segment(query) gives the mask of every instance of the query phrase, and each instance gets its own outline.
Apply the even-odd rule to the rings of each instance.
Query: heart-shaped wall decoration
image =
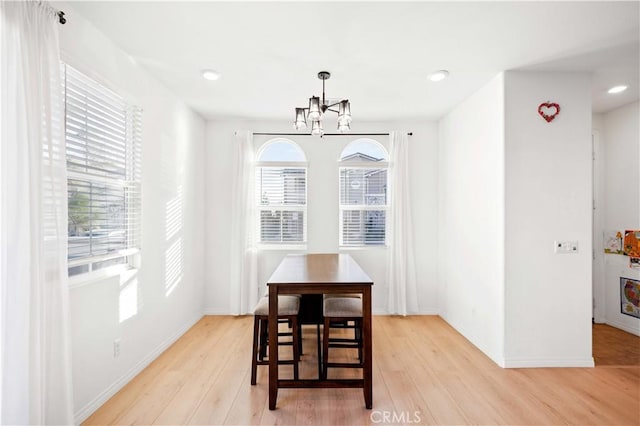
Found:
[[[560,112],[560,108],[559,104],[555,103],[547,102],[540,104],[538,108],[538,112],[547,122],[551,122]]]

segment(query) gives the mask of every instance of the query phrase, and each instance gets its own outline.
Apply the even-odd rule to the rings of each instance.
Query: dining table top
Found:
[[[337,285],[369,284],[373,286],[373,281],[350,255],[346,253],[317,253],[313,254],[287,254],[267,282],[267,285],[280,284],[300,284],[329,283]]]

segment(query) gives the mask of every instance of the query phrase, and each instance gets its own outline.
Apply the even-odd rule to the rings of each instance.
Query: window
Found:
[[[121,97],[69,66],[63,65],[66,117],[65,122],[68,181],[68,256],[70,276],[92,271],[114,265],[125,265],[131,262],[131,258],[139,249],[140,214],[141,206],[140,193],[141,171],[141,110],[135,106],[129,105]]]
[[[388,155],[385,149],[377,142],[371,139],[359,139],[349,144],[343,151],[340,158],[339,179],[339,209],[340,219],[339,240],[341,246],[356,246],[385,245],[386,229],[386,215],[388,199],[387,184]]]
[[[257,158],[256,175],[256,201],[258,217],[259,242],[263,244],[304,244],[306,240],[307,196],[307,175],[306,158],[303,151],[294,142],[284,139],[278,139],[266,143],[261,150]]]

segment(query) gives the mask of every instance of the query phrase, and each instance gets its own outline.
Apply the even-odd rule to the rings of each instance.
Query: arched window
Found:
[[[297,144],[292,141],[285,139],[275,139],[265,143],[261,148],[258,154],[257,159],[258,162],[297,162],[306,163],[306,158],[304,152]]]
[[[306,242],[307,192],[307,184],[306,177],[307,173],[306,156],[300,147],[292,141],[285,139],[274,139],[264,144],[257,155],[256,172],[256,201],[258,217],[259,242],[265,244],[302,244]]]
[[[388,167],[388,154],[385,148],[375,140],[366,138],[356,140],[347,145],[340,156],[339,181],[339,211],[340,219],[339,240],[341,246],[356,246],[385,245],[386,229],[386,214],[388,203],[387,171]]]

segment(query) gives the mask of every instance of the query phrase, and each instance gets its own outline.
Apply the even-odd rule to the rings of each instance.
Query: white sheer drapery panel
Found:
[[[230,304],[232,313],[238,315],[251,313],[258,300],[257,271],[257,252],[255,230],[255,224],[254,187],[255,183],[253,133],[248,131],[237,131],[234,146],[234,159],[232,175],[232,200],[231,207],[232,211],[231,238],[231,297]]]
[[[58,37],[58,19],[55,11],[45,2],[0,2],[0,199],[0,331],[0,376],[0,423],[5,424],[73,424],[67,269],[67,190],[63,110]]]
[[[414,251],[414,232],[411,211],[411,202],[409,168],[409,149],[407,131],[392,131],[390,135],[390,159],[388,184],[389,204],[387,223],[388,264],[387,271],[388,299],[388,313],[393,314],[405,315],[418,312],[417,291]]]

